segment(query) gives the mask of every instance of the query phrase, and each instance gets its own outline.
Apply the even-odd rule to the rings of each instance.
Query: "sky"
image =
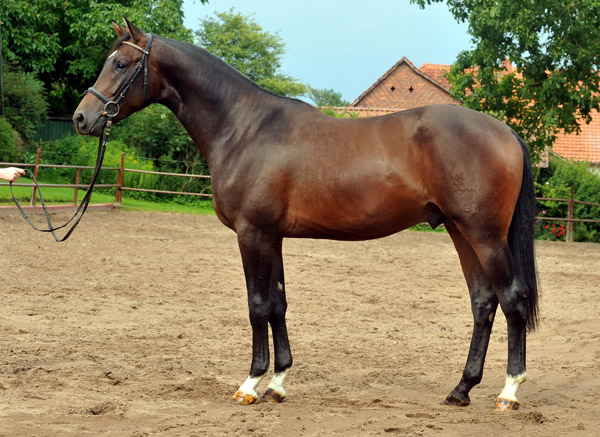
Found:
[[[418,68],[424,63],[452,64],[460,51],[470,49],[471,45],[466,23],[457,23],[444,3],[437,3],[422,9],[406,0],[210,0],[206,6],[195,0],[185,0],[183,8],[185,15],[184,25],[195,31],[200,28],[202,19],[232,8],[246,16],[251,16],[266,32],[278,34],[285,45],[285,53],[282,63],[281,72],[317,89],[332,89],[341,93],[345,100],[352,102],[405,55]]]

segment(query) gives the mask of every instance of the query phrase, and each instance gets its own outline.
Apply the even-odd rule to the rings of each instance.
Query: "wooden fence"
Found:
[[[580,219],[574,218],[574,205],[578,204],[600,208],[600,204],[576,200],[574,200],[574,186],[571,184],[570,191],[570,197],[567,199],[545,198],[539,197],[535,199],[539,201],[564,202],[568,203],[568,212],[566,218],[558,217],[551,217],[541,216],[537,217],[538,220],[547,221],[554,221],[552,222],[561,221],[567,223],[566,230],[566,242],[573,242],[573,224],[578,222],[583,223],[600,223],[600,220],[596,219]]]
[[[136,188],[124,186],[124,176],[126,172],[189,178],[211,179],[208,175],[185,174],[138,170],[124,168],[124,161],[125,155],[124,152],[121,156],[121,162],[119,167],[101,167],[105,171],[118,171],[117,184],[96,184],[95,188],[116,188],[115,202],[107,204],[90,204],[88,208],[97,209],[110,209],[121,204],[123,191],[148,192],[175,195],[183,195],[203,197],[212,197],[212,194],[204,193],[184,192]],[[69,188],[74,189],[74,200],[72,205],[48,205],[49,210],[67,210],[77,206],[78,194],[78,189],[87,189],[90,185],[80,184],[80,171],[84,169],[93,170],[93,166],[84,166],[40,164],[41,149],[37,148],[35,164],[0,162],[0,166],[33,167],[34,178],[37,178],[38,168],[55,168],[76,169],[76,177],[75,184],[39,184],[40,187]],[[566,218],[540,216],[536,219],[543,221],[566,222],[566,242],[573,242],[573,224],[578,222],[595,223],[600,223],[600,219],[578,219],[574,217],[574,204],[580,204],[600,208],[600,204],[582,201],[574,200],[574,189],[572,185],[570,199],[541,198],[535,198],[539,201],[564,202],[568,203],[568,213]],[[24,209],[34,212],[41,211],[41,208],[36,206],[36,189],[33,184],[13,183],[14,186],[25,186],[32,187],[31,204]],[[14,210],[16,206],[0,206],[0,212]],[[1,187],[9,184],[7,183],[0,183]]]
[[[129,191],[146,192],[176,195],[182,195],[202,197],[212,197],[212,194],[204,193],[186,192],[148,189],[140,188],[128,187],[124,185],[124,176],[125,172],[157,175],[162,176],[170,176],[186,178],[210,179],[210,176],[206,175],[187,174],[149,171],[134,169],[128,169],[124,167],[125,158],[125,154],[121,153],[120,167],[101,167],[101,171],[117,171],[117,184],[96,184],[94,188],[115,188],[115,200],[113,203],[99,204],[90,204],[87,209],[93,209],[108,210],[121,205],[123,191]],[[55,212],[76,208],[78,204],[78,191],[81,189],[88,189],[89,185],[80,183],[80,176],[81,170],[93,170],[95,167],[88,166],[40,164],[41,148],[37,149],[35,164],[21,163],[0,162],[0,167],[6,167],[11,166],[25,168],[30,168],[36,180],[40,168],[51,168],[74,169],[76,170],[75,184],[60,184],[38,183],[39,187],[66,188],[74,189],[74,197],[73,204],[53,205],[47,205],[48,209]],[[37,188],[31,183],[26,183],[14,182],[13,186],[32,187],[32,194],[29,206],[22,207],[29,212],[41,212],[42,208],[36,205],[36,194]],[[15,210],[17,206],[0,206],[0,213],[5,212],[9,212]],[[2,182],[0,186],[7,186],[9,183]]]

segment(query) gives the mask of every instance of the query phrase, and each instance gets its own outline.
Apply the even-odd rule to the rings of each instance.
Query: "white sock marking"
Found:
[[[253,377],[249,376],[241,386],[240,385],[239,391],[252,395],[257,398],[256,388],[262,380],[263,379],[265,375],[264,374],[262,375],[257,377]]]
[[[507,399],[516,402],[518,402],[516,395],[518,389],[521,384],[526,381],[526,372],[522,373],[524,374],[514,376],[506,374],[506,380],[505,385],[502,391],[498,397],[503,399]]]
[[[268,389],[271,389],[283,396],[287,395],[283,387],[283,384],[287,375],[289,368],[284,371],[279,373],[274,374],[268,386]]]

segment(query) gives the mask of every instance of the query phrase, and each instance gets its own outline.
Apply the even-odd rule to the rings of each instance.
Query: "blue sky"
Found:
[[[343,98],[351,102],[370,86],[404,55],[418,67],[425,63],[452,64],[458,53],[471,47],[466,24],[457,23],[444,4],[435,4],[422,9],[406,0],[298,0],[294,1],[274,0],[210,0],[208,5],[202,5],[199,1],[184,0],[185,26],[194,30],[199,29],[201,19],[232,8],[245,15],[250,15],[266,31],[279,34],[285,45],[286,53],[282,63],[282,72],[318,89],[331,88],[341,93]]]

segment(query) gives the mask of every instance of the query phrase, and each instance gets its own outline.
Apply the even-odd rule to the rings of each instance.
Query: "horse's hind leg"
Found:
[[[288,337],[285,317],[287,308],[287,303],[285,293],[285,285],[282,255],[282,243],[280,239],[274,246],[272,264],[272,269],[270,289],[271,307],[269,322],[271,326],[274,346],[275,362],[274,369],[275,373],[266,391],[261,399],[272,402],[282,402],[286,395],[283,385],[287,372],[292,364],[292,357]]]
[[[493,290],[490,282],[485,274],[475,253],[469,244],[452,224],[445,225],[453,241],[459,256],[464,275],[468,286],[474,322],[472,337],[467,361],[460,382],[456,387],[447,397],[444,403],[448,405],[466,406],[470,403],[469,392],[475,385],[479,384],[482,378],[484,364],[493,323],[498,303],[498,300]]]
[[[467,237],[469,243],[479,259],[481,266],[492,286],[507,321],[508,343],[508,361],[506,373],[506,383],[496,402],[495,411],[501,411],[518,409],[519,405],[516,394],[520,384],[526,380],[526,330],[528,314],[528,292],[527,287],[517,273],[517,269],[506,239],[492,236],[501,234],[500,232],[494,233],[489,230],[479,236],[477,232],[467,233],[461,231],[462,235]]]

